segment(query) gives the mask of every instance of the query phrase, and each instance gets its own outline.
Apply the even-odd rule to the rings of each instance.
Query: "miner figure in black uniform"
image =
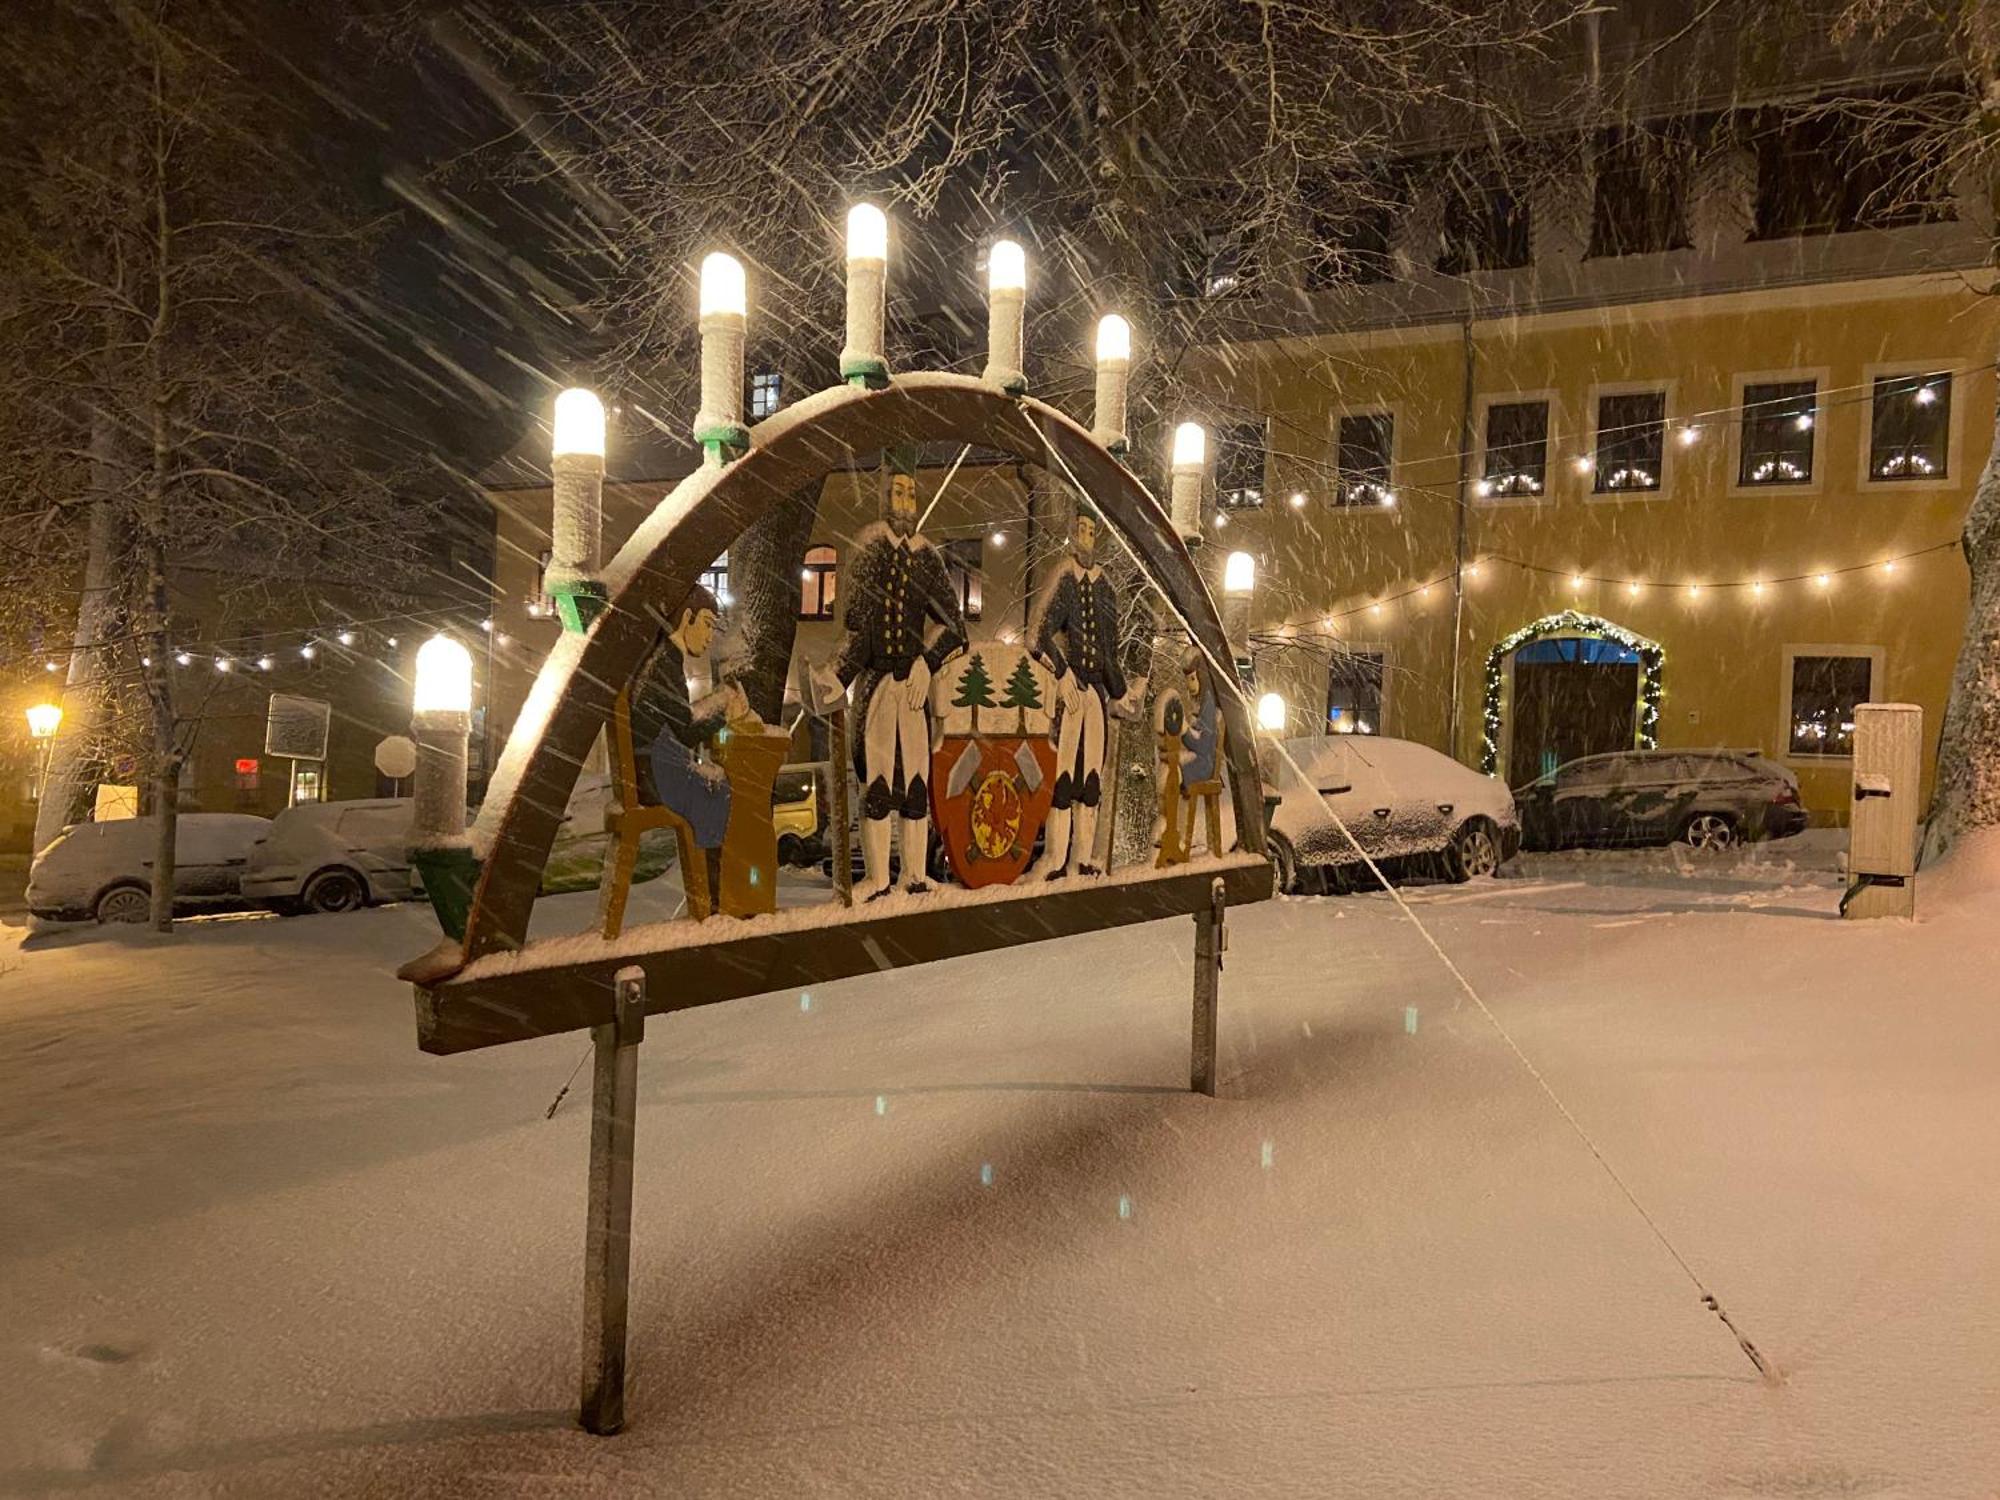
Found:
[[[1118,657],[1120,606],[1115,588],[1095,559],[1099,520],[1081,507],[1074,521],[1069,551],[1045,588],[1030,640],[1032,650],[1055,676],[1057,771],[1042,857],[1035,868],[1047,878],[1100,873],[1093,861],[1098,811],[1103,792],[1107,712],[1129,717],[1128,688]]]
[[[937,668],[966,644],[966,629],[957,591],[937,549],[916,531],[918,515],[915,481],[909,473],[892,473],[886,515],[862,531],[840,582],[845,642],[834,660],[812,673],[816,708],[831,706],[853,683],[855,765],[861,784],[861,839],[868,885],[863,898],[872,900],[890,891],[891,815],[900,816],[901,882],[910,891],[924,891],[929,828],[930,684]]]

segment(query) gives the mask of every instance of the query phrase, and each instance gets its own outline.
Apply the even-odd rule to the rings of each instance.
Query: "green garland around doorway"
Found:
[[[1600,617],[1569,610],[1537,619],[1496,643],[1487,656],[1485,674],[1481,771],[1489,775],[1497,774],[1504,661],[1513,652],[1532,641],[1549,635],[1579,633],[1608,639],[1636,652],[1642,669],[1640,722],[1638,728],[1639,748],[1657,749],[1664,653],[1662,646]]]

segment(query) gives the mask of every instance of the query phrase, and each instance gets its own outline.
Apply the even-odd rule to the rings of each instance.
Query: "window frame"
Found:
[[[1880,646],[1862,644],[1800,643],[1787,642],[1780,648],[1776,759],[1792,768],[1852,764],[1853,753],[1825,755],[1795,752],[1792,748],[1792,728],[1794,721],[1793,693],[1796,662],[1802,658],[1866,658],[1870,663],[1869,696],[1861,701],[1870,702],[1890,701],[1885,697],[1886,649]]]
[[[1732,415],[1727,451],[1727,492],[1731,497],[1766,498],[1785,496],[1815,496],[1823,493],[1832,445],[1828,425],[1832,413],[1827,396],[1833,385],[1831,367],[1821,366],[1734,373],[1731,388]],[[1813,465],[1808,480],[1797,482],[1743,482],[1744,420],[1749,386],[1808,381],[1814,382]]]
[[[1331,449],[1329,466],[1333,475],[1333,493],[1326,502],[1327,508],[1343,514],[1394,516],[1400,512],[1402,503],[1398,436],[1403,426],[1403,411],[1400,403],[1372,403],[1334,409],[1330,417],[1329,445]],[[1346,484],[1341,463],[1341,424],[1347,418],[1387,417],[1390,422],[1390,432],[1387,489],[1396,497],[1396,503],[1366,505],[1350,503],[1344,499]]]
[[[726,549],[710,564],[699,571],[696,582],[710,591],[721,610],[727,611],[733,603],[733,595],[729,588],[730,567],[729,554]]]
[[[834,543],[814,541],[807,545],[801,563],[801,589],[796,619],[801,622],[830,622],[837,618],[837,593],[840,565],[838,548]],[[809,582],[816,584],[819,598],[819,611],[809,614],[804,608],[804,586]],[[832,561],[814,562],[813,554],[820,551],[831,552]]]
[[[1665,378],[1593,383],[1586,390],[1587,413],[1586,452],[1591,461],[1589,472],[1582,475],[1585,500],[1597,504],[1616,504],[1659,501],[1671,497],[1681,465],[1674,461],[1672,429],[1674,425],[1678,380]],[[1656,393],[1661,396],[1661,463],[1660,484],[1650,489],[1599,489],[1601,407],[1605,398]]]
[[[1865,492],[1885,494],[1932,491],[1962,486],[1965,410],[1967,401],[1956,359],[1943,358],[1925,361],[1902,360],[1864,365],[1861,372],[1861,387],[1867,394],[1865,426],[1858,447],[1858,482]],[[1943,474],[1914,478],[1873,476],[1872,467],[1874,444],[1874,393],[1877,380],[1926,375],[1947,375],[1952,383],[1945,432],[1946,462]]]
[[[1393,709],[1391,691],[1393,672],[1393,652],[1386,643],[1379,641],[1341,642],[1329,657],[1321,674],[1322,698],[1321,731],[1329,737],[1336,737],[1331,725],[1332,675],[1335,657],[1356,657],[1371,656],[1379,660],[1380,680],[1378,685],[1376,723],[1362,738],[1381,738],[1389,735],[1389,725]],[[1341,732],[1339,738],[1355,732]]]
[[[945,538],[938,544],[948,575],[954,586],[963,616],[968,624],[980,622],[983,614],[983,596],[985,577],[983,536]],[[971,560],[969,565],[962,550],[969,546]]]
[[[1554,501],[1562,467],[1560,457],[1561,404],[1558,391],[1552,389],[1489,392],[1476,397],[1474,405],[1474,456],[1471,501],[1480,507],[1535,506],[1545,505]],[[1480,494],[1478,487],[1484,481],[1490,445],[1488,439],[1491,409],[1498,406],[1523,405],[1537,402],[1546,406],[1547,419],[1544,446],[1544,483],[1540,494]]]
[[[783,373],[774,369],[752,371],[748,376],[745,393],[745,407],[748,418],[751,422],[761,421],[777,413],[783,407]],[[759,411],[757,398],[760,388],[760,382],[769,380],[773,398],[768,411]]]

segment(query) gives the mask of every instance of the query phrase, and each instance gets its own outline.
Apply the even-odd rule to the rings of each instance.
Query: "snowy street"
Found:
[[[1387,897],[1282,900],[1234,916],[1223,988],[1221,1098],[1185,1093],[1191,930],[1182,921],[729,1004],[654,1022],[641,1053],[629,1430],[595,1440],[574,1427],[589,1072],[543,1117],[588,1045],[577,1035],[441,1060],[416,1051],[409,996],[389,969],[433,940],[428,911],[193,923],[166,943],[126,931],[0,932],[0,1380],[0,1493],[196,1495],[777,1494],[1974,1496],[2000,1485],[2000,1251],[1996,930],[1969,905],[1963,867],[1923,888],[1917,923],[1838,924],[1833,843],[1815,835],[1720,858],[1663,850],[1523,859],[1503,881],[1410,889],[1407,898],[1681,1254],[1784,1377],[1764,1384],[1681,1269]],[[543,903],[582,925],[590,896]]]

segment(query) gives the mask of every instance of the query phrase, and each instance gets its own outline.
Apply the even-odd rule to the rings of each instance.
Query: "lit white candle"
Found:
[[[1173,440],[1171,468],[1171,505],[1173,525],[1184,541],[1192,545],[1201,540],[1202,491],[1206,462],[1207,433],[1199,423],[1183,422],[1176,427]]]
[[[1002,239],[990,246],[988,262],[989,282],[989,356],[983,379],[1012,394],[1021,394],[1027,387],[1022,365],[1026,275],[1025,254],[1018,242]]]
[[[748,447],[748,433],[743,424],[742,397],[746,319],[746,287],[743,267],[734,257],[717,251],[704,257],[700,270],[698,311],[701,340],[701,406],[694,423],[694,439],[703,446],[709,464],[719,466]]]
[[[441,634],[425,643],[416,654],[413,693],[413,730],[419,753],[414,786],[413,835],[418,847],[454,842],[464,835],[467,780],[467,744],[471,722],[472,656],[462,644]]]
[[[884,349],[885,294],[888,222],[881,209],[870,203],[857,203],[848,210],[846,240],[847,287],[846,344],[840,355],[840,376],[849,383],[878,388],[888,382]]]
[[[602,521],[602,492],[605,469],[605,412],[599,397],[585,388],[569,388],[558,394],[554,403],[552,456],[553,512],[551,556],[545,579],[545,590],[559,594],[595,580],[599,563]]]
[[[1127,448],[1127,397],[1131,351],[1131,329],[1126,319],[1117,314],[1108,314],[1099,321],[1096,336],[1095,408],[1093,434],[1112,453],[1122,456]]]

